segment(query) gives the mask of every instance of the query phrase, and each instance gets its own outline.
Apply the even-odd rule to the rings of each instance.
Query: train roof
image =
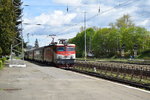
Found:
[[[28,52],[41,49],[48,47],[55,46],[65,46],[63,45],[71,46],[75,46],[75,44],[51,44],[49,45],[37,48],[33,48],[29,50],[26,50],[26,52]]]

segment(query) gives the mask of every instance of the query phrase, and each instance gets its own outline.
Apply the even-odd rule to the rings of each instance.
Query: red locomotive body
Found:
[[[25,51],[25,59],[37,61],[41,62],[54,64],[59,67],[72,67],[74,65],[76,57],[75,44],[50,44],[50,45],[35,49],[27,51],[26,53]]]

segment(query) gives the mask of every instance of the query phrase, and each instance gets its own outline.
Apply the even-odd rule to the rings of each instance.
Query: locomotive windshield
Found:
[[[57,47],[57,49],[55,50],[60,51],[75,51],[75,47]]]
[[[65,51],[65,47],[57,47],[57,51]]]
[[[73,47],[66,47],[66,51],[75,51],[75,48]]]

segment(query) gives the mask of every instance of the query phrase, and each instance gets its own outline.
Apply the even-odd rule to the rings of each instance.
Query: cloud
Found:
[[[67,4],[71,6],[77,6],[78,4],[78,6],[82,4],[82,0],[53,0],[54,3],[59,3],[60,4],[67,5]]]
[[[24,25],[24,31],[26,34],[29,33],[44,34],[50,33],[49,34],[51,33],[49,32],[55,32],[55,30],[57,30],[62,27],[64,27],[65,24],[70,24],[72,21],[76,16],[76,14],[74,13],[66,14],[62,11],[57,11],[59,10],[55,11],[52,13],[42,13],[41,15],[37,16],[32,19],[25,18],[23,23],[25,23],[29,25]],[[37,25],[37,24],[41,24],[42,25]]]
[[[39,38],[39,42],[43,42],[40,45],[48,44],[51,38],[46,39],[44,37],[50,34],[55,34],[59,35],[56,37],[61,38],[71,38],[76,35],[79,31],[81,26],[83,26],[84,14],[83,12],[86,11],[86,19],[91,18],[90,20],[87,21],[87,27],[97,26],[100,27],[108,27],[109,23],[114,22],[125,14],[129,14],[136,25],[142,26],[147,28],[148,29],[150,28],[149,24],[150,20],[148,19],[149,17],[150,0],[145,0],[143,3],[143,0],[112,0],[106,1],[108,0],[53,0],[49,3],[48,4],[49,0],[46,0],[47,4],[49,5],[49,4],[53,6],[52,9],[43,6],[42,10],[39,12],[35,10],[36,15],[31,19],[30,14],[31,13],[27,13],[28,17],[24,18],[24,22],[31,23],[33,24],[33,25],[24,26],[24,31],[25,35],[24,36],[28,33],[32,33],[35,35],[33,39],[34,40],[36,37]],[[101,13],[97,16],[95,16],[94,15],[98,14],[99,5],[100,4]],[[69,9],[69,11],[70,12],[66,13],[66,7],[68,3]],[[43,24],[40,26],[34,25],[35,24],[40,24],[38,23]],[[120,4],[120,5],[120,6],[116,8],[115,6]],[[35,3],[39,6],[41,4]],[[59,10],[56,10],[58,6]],[[37,14],[36,12],[40,13],[41,14]],[[121,5],[123,2],[125,4]],[[34,43],[32,40],[32,44],[34,44]],[[45,11],[45,13],[41,12],[44,11]],[[73,24],[77,24],[78,25],[73,25]],[[34,2],[37,0],[33,0]],[[98,1],[100,1],[100,3],[98,3]],[[92,19],[91,17],[93,16],[94,16]],[[42,1],[37,1],[40,2]]]
[[[44,26],[44,24],[52,26],[61,26],[61,25],[70,23],[72,20],[72,19],[76,17],[76,14],[74,13],[69,14],[65,14],[61,11],[54,11],[53,13],[49,13],[45,14],[47,13],[42,13],[41,15],[36,17],[33,19],[25,19],[26,22],[25,23],[27,22],[28,24],[28,22],[36,24],[43,24]]]
[[[45,36],[48,36],[50,34],[56,34],[57,36],[57,33],[59,38],[60,35],[63,36],[68,39],[71,36],[69,36],[63,33],[66,33],[71,34],[69,33],[73,31],[72,30],[76,31],[74,29],[79,29],[79,27],[77,28],[70,26],[69,24],[73,24],[72,23],[72,21],[76,16],[76,14],[75,13],[71,13],[67,14],[62,11],[59,11],[57,10],[52,13],[42,13],[41,15],[37,16],[32,19],[25,18],[24,21],[27,25],[24,25],[24,29],[23,31],[25,40],[27,41],[27,33],[30,33],[30,35],[32,38],[32,39],[30,38],[31,41],[30,41],[33,46],[36,38],[39,39],[39,43],[41,39],[42,40],[44,41],[41,41],[40,45],[44,46],[43,45],[45,44],[46,46],[49,42],[50,44],[49,39],[47,40],[48,37]],[[72,31],[68,32],[67,31],[71,30]],[[42,25],[37,25],[37,24],[41,24]],[[69,25],[67,26],[64,25],[67,25],[68,24]],[[75,28],[73,29],[71,28]]]

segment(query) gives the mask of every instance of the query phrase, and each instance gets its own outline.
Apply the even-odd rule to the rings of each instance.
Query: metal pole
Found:
[[[86,44],[86,12],[84,12],[84,25],[85,37],[85,62],[87,57]]]
[[[12,55],[13,51],[13,44],[11,44],[11,49],[10,60],[10,64],[12,64],[12,59],[13,53]],[[14,0],[12,0],[12,7],[13,5]],[[14,16],[14,10],[13,12],[13,16]],[[12,22],[13,20],[13,19],[12,17]]]
[[[24,64],[24,45],[23,38],[23,34],[22,29],[23,31],[22,20],[22,15],[21,18],[21,36],[22,48],[22,55],[21,53],[23,62]]]
[[[12,43],[11,45],[11,51],[10,60],[11,65],[12,63]]]

